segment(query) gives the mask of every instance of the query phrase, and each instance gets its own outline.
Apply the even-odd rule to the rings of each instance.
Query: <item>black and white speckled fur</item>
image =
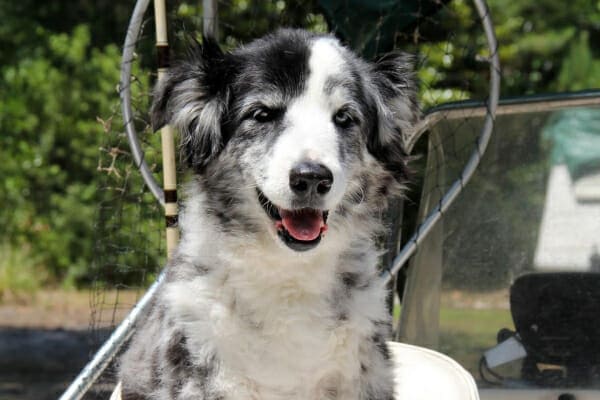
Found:
[[[402,136],[414,124],[417,112],[410,62],[405,56],[393,54],[373,64],[361,60],[330,36],[320,36],[297,30],[282,30],[227,54],[208,41],[191,52],[191,58],[173,68],[155,90],[153,121],[157,127],[168,122],[180,129],[183,155],[194,174],[187,190],[181,221],[182,237],[177,252],[168,266],[168,275],[150,312],[122,358],[120,371],[125,399],[159,399],[252,400],[299,399],[392,400],[393,385],[386,342],[390,326],[383,289],[378,282],[375,267],[378,255],[373,239],[383,230],[380,220],[389,196],[400,195],[406,172],[406,158],[402,149]],[[328,230],[317,247],[300,253],[287,247],[277,235],[275,226],[258,201],[257,188],[279,207],[294,208],[298,206],[287,189],[290,163],[308,157],[326,165],[334,173],[333,187],[325,197],[300,206],[329,210]],[[262,106],[278,114],[266,123],[254,118]],[[336,124],[333,117],[342,108],[351,123]]]

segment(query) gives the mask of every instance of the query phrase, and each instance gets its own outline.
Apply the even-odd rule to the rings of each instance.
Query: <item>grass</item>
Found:
[[[446,305],[440,309],[440,327],[439,348],[435,349],[454,359],[475,376],[479,376],[478,367],[479,361],[484,352],[497,344],[496,340],[498,331],[503,328],[515,329],[510,312],[507,308],[499,308],[493,307],[481,309],[465,307],[451,306]],[[396,307],[394,311],[394,320],[399,319],[400,308]],[[477,293],[470,296],[476,297]]]
[[[113,326],[121,321],[123,317],[127,314],[139,298],[142,292],[133,290],[117,290],[113,289],[101,290],[89,289],[79,290],[59,288],[53,289],[39,288],[34,295],[19,299],[9,298],[0,303],[0,328],[53,329],[92,330],[104,327]]]
[[[442,308],[440,315],[440,351],[455,359],[475,376],[478,376],[478,364],[483,352],[497,344],[496,339],[498,331],[503,328],[514,329],[510,311],[506,309],[473,309],[451,308]]]
[[[41,286],[45,276],[26,247],[17,248],[5,243],[0,243],[0,254],[3,254],[0,258],[0,302],[7,300],[22,300],[33,295]]]

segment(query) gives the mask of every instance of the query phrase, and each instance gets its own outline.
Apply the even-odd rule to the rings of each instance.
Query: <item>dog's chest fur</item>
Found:
[[[330,286],[323,282],[303,282],[292,277],[285,281],[254,273],[253,268],[246,263],[238,271],[233,267],[228,277],[215,277],[209,289],[199,289],[207,282],[178,283],[168,290],[169,303],[174,310],[183,309],[195,292],[205,292],[204,306],[191,305],[189,314],[180,318],[189,335],[209,336],[214,341],[213,345],[222,367],[221,375],[222,385],[229,385],[240,399],[245,391],[248,398],[270,399],[287,398],[309,399],[324,398],[335,393],[346,392],[346,397],[352,392],[360,370],[358,354],[361,331],[352,326],[360,321],[350,321],[347,312],[343,321],[336,313],[336,308],[342,306],[334,303],[330,289],[307,292],[306,286]],[[303,265],[263,265],[260,269],[303,268]],[[312,275],[317,281],[323,277]],[[352,315],[355,320],[361,317]]]
[[[222,246],[222,251],[212,252],[209,259],[180,254],[176,268],[172,270],[147,325],[134,342],[123,362],[129,364],[151,365],[157,372],[149,374],[147,382],[143,382],[141,370],[135,379],[142,384],[132,392],[145,391],[149,398],[216,399],[304,399],[388,399],[376,394],[381,391],[389,393],[390,376],[386,350],[383,343],[389,329],[384,304],[384,291],[379,287],[373,271],[367,273],[363,263],[374,261],[375,253],[359,248],[341,255],[296,261],[281,259],[276,251],[272,256],[260,255],[242,247],[243,257],[238,257],[234,246]],[[159,343],[154,352],[146,351],[151,344]],[[213,243],[204,234],[203,247]],[[182,369],[201,372],[191,374]],[[204,267],[208,261],[212,267]]]

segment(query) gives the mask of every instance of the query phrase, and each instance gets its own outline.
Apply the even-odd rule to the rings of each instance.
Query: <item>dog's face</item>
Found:
[[[296,30],[282,30],[230,53],[223,53],[211,41],[195,49],[189,60],[178,65],[157,85],[152,110],[153,126],[158,127],[168,123],[174,124],[181,132],[183,157],[199,178],[207,197],[207,212],[216,216],[225,229],[242,234],[267,230],[278,242],[295,252],[316,249],[327,230],[348,230],[348,221],[357,222],[356,216],[380,212],[389,193],[396,192],[406,177],[406,159],[402,145],[416,118],[415,92],[410,65],[405,56],[394,54],[372,64],[362,61],[331,36],[319,36]]]

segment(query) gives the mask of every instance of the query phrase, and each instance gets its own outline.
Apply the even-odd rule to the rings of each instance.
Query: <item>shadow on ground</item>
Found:
[[[85,365],[98,347],[104,342],[110,333],[110,329],[90,330],[37,329],[17,328],[0,328],[0,400],[56,400]],[[94,386],[93,391],[85,397],[86,400],[99,399],[108,399],[111,387],[114,383],[113,378],[114,374],[109,371],[105,375],[100,383]]]

